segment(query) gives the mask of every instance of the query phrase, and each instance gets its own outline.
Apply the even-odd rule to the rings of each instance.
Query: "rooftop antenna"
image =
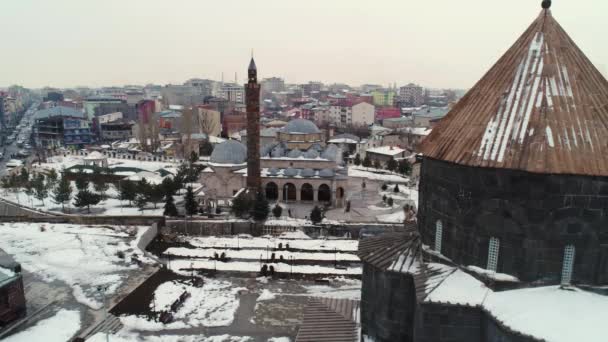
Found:
[[[235,83],[238,84],[238,76],[236,71],[235,74]]]

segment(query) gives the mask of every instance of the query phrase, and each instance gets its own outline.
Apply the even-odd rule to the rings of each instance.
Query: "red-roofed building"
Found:
[[[380,121],[385,119],[396,118],[402,117],[401,116],[401,112],[399,108],[389,107],[384,107],[380,108],[376,108],[376,121]]]

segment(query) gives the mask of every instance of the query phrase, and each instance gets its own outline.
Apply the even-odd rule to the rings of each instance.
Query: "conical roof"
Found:
[[[422,145],[422,152],[427,157],[471,166],[515,169],[538,173],[573,174],[603,176],[608,176],[608,82],[594,66],[547,10],[543,12],[479,82],[461,99],[425,140]]]
[[[257,70],[257,68],[254,60],[252,56],[250,63],[248,69],[248,70],[253,71],[253,70]]]

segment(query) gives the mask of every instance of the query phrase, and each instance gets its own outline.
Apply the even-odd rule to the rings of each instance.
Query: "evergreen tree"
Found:
[[[62,204],[62,212],[64,209],[64,205],[70,201],[73,190],[69,180],[63,175],[55,188],[53,194],[53,200],[58,204]]]
[[[82,172],[82,170],[77,174],[75,182],[76,184],[76,188],[80,191],[84,190],[88,190],[89,186],[89,181],[86,176],[84,172]]]
[[[312,210],[310,216],[310,220],[311,220],[313,224],[317,224],[321,222],[323,219],[323,213],[321,209],[317,206],[315,206]]]
[[[231,209],[234,215],[240,218],[244,218],[244,217],[250,210],[251,206],[251,202],[248,197],[246,193],[242,193],[232,200],[232,205]]]
[[[396,160],[392,157],[391,157],[387,163],[387,167],[386,165],[387,170],[391,171],[391,172],[396,170],[398,166],[398,164]]]
[[[155,185],[151,184],[148,188],[148,192],[146,195],[147,199],[154,204],[154,208],[156,209],[158,203],[163,201],[164,194],[162,184]]]
[[[383,202],[385,202],[386,204],[387,198],[386,194],[385,196],[384,194],[382,198]]]
[[[207,140],[205,140],[200,148],[200,155],[203,156],[210,156],[213,151],[213,145]]]
[[[412,170],[411,164],[405,159],[403,159],[399,161],[398,168],[398,172],[402,174],[407,175],[411,174],[411,168]]]
[[[163,215],[165,216],[169,216],[173,217],[178,216],[178,212],[174,202],[173,195],[171,192],[165,194],[165,202]]]
[[[184,198],[184,203],[186,214],[192,217],[197,211],[198,209],[198,204],[195,199],[192,186],[188,186],[186,192],[186,194]]]
[[[360,155],[361,154],[357,153],[354,159],[354,164],[357,166],[361,165],[361,160]]]
[[[374,162],[373,166],[375,167],[373,168],[380,169],[381,169],[382,166],[380,161],[377,159],[375,159]]]
[[[108,190],[109,188],[109,184],[107,184],[103,178],[103,177],[99,172],[95,172],[94,175],[93,183],[95,191],[99,193],[102,197],[102,199],[105,198],[105,194]]]
[[[383,183],[381,187],[382,190],[385,191],[386,191],[388,187],[386,183]]]
[[[165,177],[160,185],[163,194],[168,194],[175,195],[177,189],[175,189],[175,185],[173,179],[170,177]]]
[[[135,183],[131,181],[127,180],[125,181],[121,181],[119,184],[119,199],[129,201],[129,206],[133,205],[132,204],[132,201],[135,200],[137,193],[137,188]]]
[[[35,195],[34,194],[34,182],[26,181],[25,183],[21,183],[23,187],[24,189],[24,193],[27,195],[29,200],[30,200],[30,204],[32,204],[32,200],[31,196]],[[21,178],[18,180],[21,182]]]
[[[398,184],[396,184],[393,191],[395,193],[399,193],[400,191]]]
[[[18,180],[19,184],[23,185],[24,187],[26,183],[29,183],[29,173],[28,171],[24,166],[21,170]]]
[[[274,216],[274,217],[279,218],[281,217],[283,209],[282,208],[279,204],[276,204],[273,208],[272,212]]]
[[[367,169],[367,167],[371,167],[372,165],[371,161],[368,155],[366,155],[362,163],[362,166],[366,167]]]
[[[138,193],[135,199],[135,203],[136,205],[143,214],[143,212],[144,210],[148,201],[148,200],[145,194],[139,193]]]
[[[46,179],[48,188],[51,189],[56,185],[58,179],[58,175],[55,169],[51,169],[48,173]]]
[[[387,201],[388,206],[392,207],[394,203],[394,201],[392,197],[389,197]]]
[[[264,221],[268,217],[270,210],[269,204],[263,192],[258,192],[255,199],[251,209],[251,216],[257,221]]]
[[[87,210],[90,214],[90,209],[91,205],[97,205],[101,200],[101,195],[92,192],[88,190],[80,190],[76,195],[74,203],[74,206],[80,208],[87,207]]]
[[[199,156],[198,158],[198,154],[194,151],[192,151],[190,155],[189,162],[190,164],[194,164],[194,163],[198,162]]]
[[[33,183],[34,194],[37,199],[41,201],[44,206],[44,200],[48,195],[48,189],[45,183],[45,177],[41,174],[37,174],[39,175],[34,178]]]

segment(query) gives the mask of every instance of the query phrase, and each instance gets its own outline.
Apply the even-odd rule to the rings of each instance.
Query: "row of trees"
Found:
[[[389,171],[393,172],[397,172],[406,175],[412,174],[411,173],[412,168],[410,163],[405,159],[401,159],[398,161],[392,157],[383,165],[378,159],[374,159],[373,162],[367,154],[363,160],[361,160],[360,154],[356,154],[354,161],[354,164],[358,166],[369,167],[373,167],[377,169],[381,169],[384,168]]]

